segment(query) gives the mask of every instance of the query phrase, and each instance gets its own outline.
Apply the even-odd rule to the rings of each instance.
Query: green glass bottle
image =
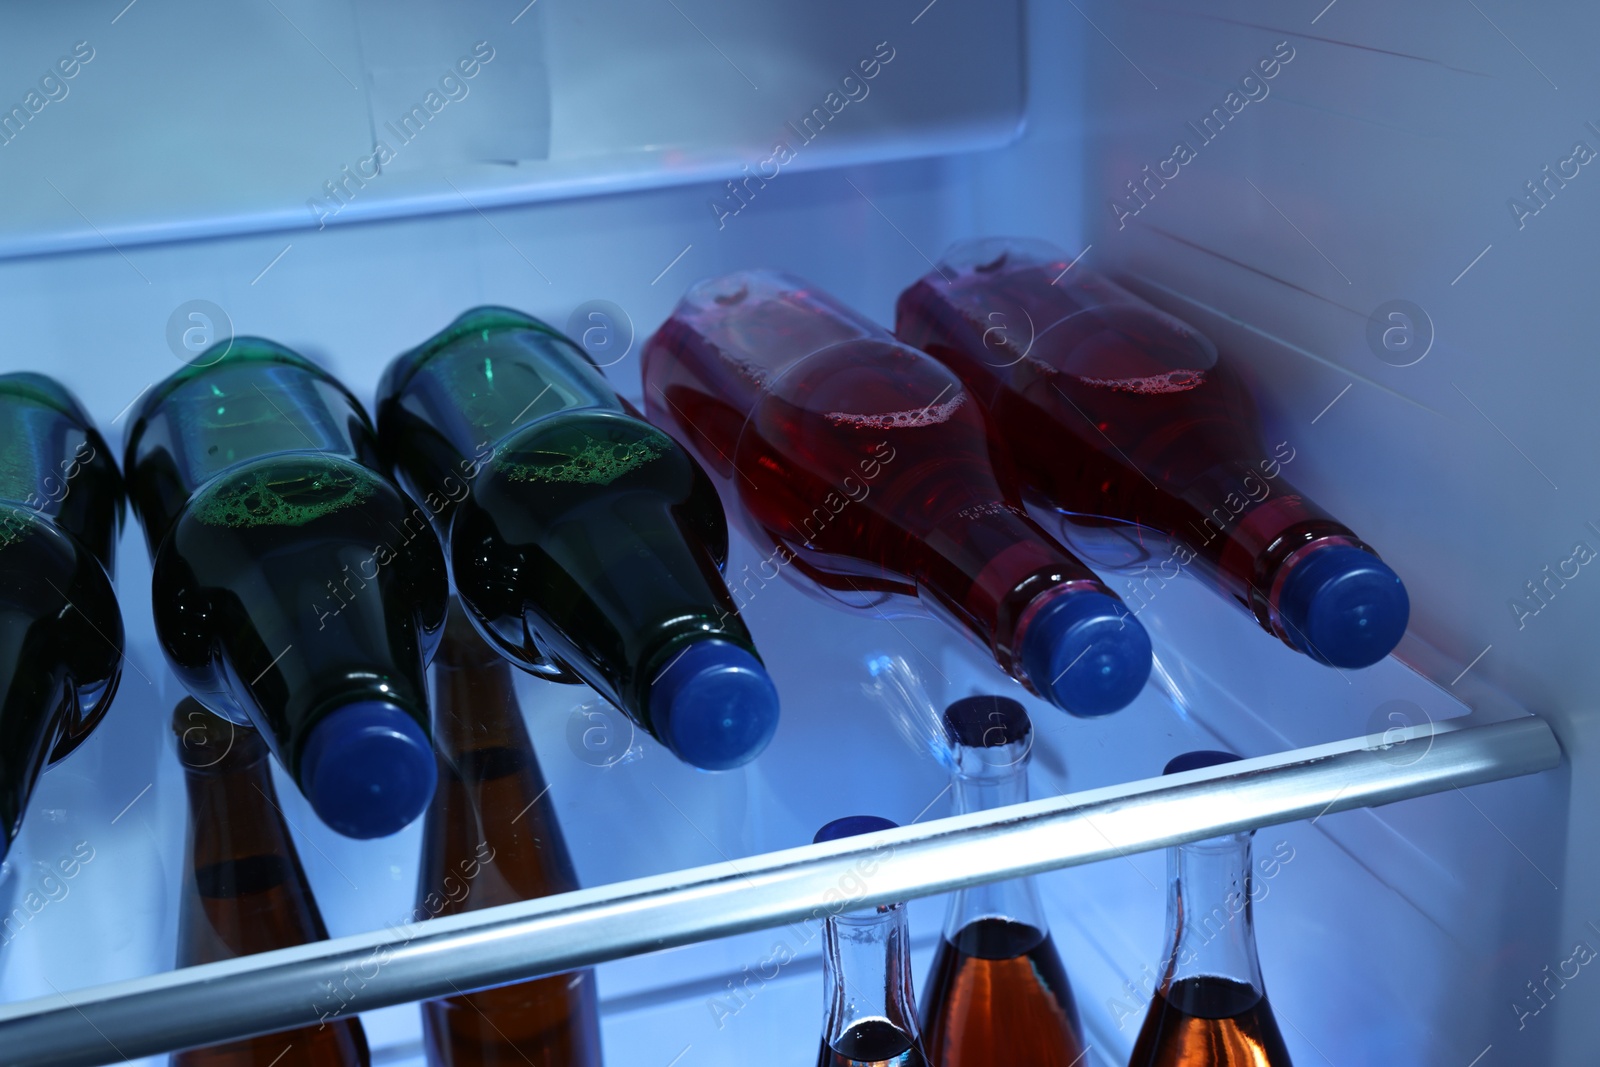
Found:
[[[585,681],[689,764],[709,769],[737,767],[760,752],[777,728],[777,696],[720,573],[727,553],[727,526],[714,487],[696,461],[674,440],[636,416],[577,345],[540,321],[506,308],[477,308],[389,366],[379,387],[379,437],[402,482],[428,510],[447,545],[457,592],[478,630],[504,655],[530,672]]]
[[[449,590],[442,552],[425,516],[381,471],[372,425],[356,399],[330,375],[284,347],[259,338],[237,338],[157,385],[143,402],[129,432],[125,469],[154,562],[154,610],[157,634],[173,668],[190,693],[218,715],[254,724],[326,824],[349,837],[368,838],[395,832],[421,813],[432,796],[436,775],[428,728],[425,673],[443,625]]]
[[[25,807],[41,771],[74,750],[105,715],[120,679],[124,635],[121,616],[110,579],[113,551],[124,515],[123,485],[110,450],[77,400],[54,380],[35,373],[0,374],[0,861],[21,828]]]

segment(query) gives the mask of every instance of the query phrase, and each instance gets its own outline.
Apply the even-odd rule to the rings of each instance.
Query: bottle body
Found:
[[[425,824],[418,898],[428,914],[452,914],[578,889],[578,880],[518,707],[508,663],[483,643],[459,612],[454,610],[434,666],[436,732],[440,783]],[[424,1046],[431,1067],[600,1067],[601,1057],[597,992],[593,972],[587,969],[424,1003]]]
[[[273,343],[244,338],[218,361],[183,371],[153,389],[130,430],[127,463],[133,498],[153,555],[155,626],[169,662],[189,692],[219,714],[253,724],[329,825],[350,836],[371,837],[396,831],[425,807],[435,769],[427,738],[425,671],[443,623],[448,588],[443,556],[427,520],[380,471],[372,428],[354,398],[325,372]]]
[[[1256,948],[1253,924],[1252,831],[1172,847],[1168,851],[1169,886],[1164,970],[1132,1053],[1129,1067],[1292,1067],[1267,997]],[[1234,761],[1240,757],[1224,752],[1195,752],[1178,757],[1167,765],[1168,774]]]
[[[113,551],[123,516],[123,486],[109,449],[78,402],[56,382],[35,373],[0,375],[0,860],[20,829],[27,802],[42,769],[70,753],[96,726],[109,706],[120,678],[124,626],[111,582]]]
[[[186,875],[180,914],[179,966],[197,965],[326,939],[327,933],[277,804],[263,740],[251,729],[216,717],[188,697],[175,710],[172,723],[185,772],[189,817]],[[319,1067],[357,1067],[371,1062],[361,1022],[353,1017],[327,1019],[321,1024],[175,1053],[173,1067],[254,1067],[276,1060]]]
[[[1196,571],[1291,647],[1337,666],[1365,666],[1388,654],[1403,632],[1409,609],[1402,585],[1358,536],[1290,485],[1283,470],[1297,455],[1292,441],[1265,442],[1259,415],[1249,392],[1207,338],[1112,283],[1078,268],[1065,277],[1069,260],[1043,242],[984,240],[956,247],[938,269],[902,293],[897,305],[896,335],[930,353],[960,376],[1015,442],[1019,471],[1031,496],[1079,524],[1132,523],[1172,540],[1172,552],[1156,569],[1168,581],[1193,563]],[[1319,605],[1301,605],[1330,581],[1340,588]],[[1332,559],[1339,562],[1344,584],[1324,573]],[[1321,552],[1319,566],[1306,570],[1313,552]]]
[[[1086,1049],[1073,992],[1046,922],[1035,881],[1026,878],[971,887],[951,895],[945,926],[922,998],[924,1042],[932,1067],[1007,1067],[1021,1063],[1043,1067],[1071,1067],[1081,1061]],[[955,771],[952,781],[957,813],[966,814],[1027,801],[1027,770],[1032,744],[1032,725],[1023,706],[1003,697],[978,696],[956,701],[943,715]]]
[[[720,572],[727,553],[727,529],[714,486],[691,456],[670,437],[634,416],[576,346],[538,321],[502,308],[471,310],[435,338],[392,363],[380,388],[380,435],[412,495],[426,502],[447,542],[458,595],[478,629],[501,653],[525,669],[562,680],[582,679],[686,761],[712,770],[735,766],[758,754],[776,728],[776,697]],[[694,698],[673,699],[682,683],[695,690]],[[697,663],[699,674],[680,684],[678,676]]]
[[[817,1067],[929,1067],[918,1024],[910,967],[909,932],[903,903],[828,915],[824,925],[824,1022]],[[836,820],[820,829],[813,841],[819,843],[896,827],[892,821],[872,816],[855,816]]]
[[[977,640],[1007,672],[1068,710],[1090,715],[1118,709],[1135,696],[1149,672],[1148,639],[1096,577],[1024,515],[1008,459],[983,412],[953,373],[798,281],[768,272],[743,272],[697,285],[644,349],[645,402],[650,416],[685,439],[722,479],[725,493],[774,567],[838,602],[882,615],[895,598],[914,601]],[[1067,605],[1084,615],[1069,625],[1059,619]]]

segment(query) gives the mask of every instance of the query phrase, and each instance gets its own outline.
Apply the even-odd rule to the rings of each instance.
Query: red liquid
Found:
[[[1219,977],[1184,979],[1154,998],[1128,1067],[1293,1067],[1266,997],[1245,984]]]
[[[844,1033],[831,1047],[824,1042],[819,1055],[818,1067],[927,1067],[927,1061],[913,1039],[902,1030],[885,1020],[871,1019],[857,1024]]]
[[[1084,1050],[1073,997],[1053,939],[1030,926],[1000,919],[981,919],[963,928],[953,941],[941,940],[923,999],[923,1041],[933,1067],[1069,1067],[1081,1063]]]
[[[1204,337],[1098,277],[1079,271],[1056,283],[1069,261],[997,252],[990,262],[944,268],[953,281],[930,273],[902,294],[897,305],[896,335],[955,370],[1013,440],[1031,445],[1016,449],[1017,466],[1030,493],[1077,520],[1133,522],[1181,542],[1197,555],[1211,581],[1246,606],[1269,631],[1274,631],[1274,586],[1290,554],[1316,540],[1332,537],[1365,549],[1352,532],[1294,489],[1281,474],[1296,453],[1291,442],[1264,442],[1254,402]],[[1174,578],[1191,554],[1179,548],[1176,558],[1158,567],[1165,579]]]
[[[646,411],[652,420],[675,431],[723,481],[732,514],[743,512],[752,536],[774,549],[764,567],[797,572],[844,604],[876,607],[893,595],[911,597],[970,632],[1016,677],[1021,616],[1040,594],[1070,582],[1105,593],[1097,578],[1025,516],[1010,462],[982,410],[951,372],[824,296],[778,276],[751,272],[697,287],[643,349]]]

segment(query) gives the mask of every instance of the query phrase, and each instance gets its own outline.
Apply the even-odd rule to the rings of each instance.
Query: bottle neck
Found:
[[[425,822],[416,914],[424,919],[574,890],[579,884],[564,835],[521,714],[510,665],[480,639],[457,608],[453,608],[434,665],[434,736],[439,782]]]
[[[873,1019],[887,1022],[918,1044],[920,1040],[910,963],[908,928],[903,904],[890,904],[867,910],[844,913],[827,919],[825,930],[825,1014],[823,1044],[835,1048],[852,1028]]]
[[[1032,929],[1041,941],[1048,930],[1042,902],[1035,880],[1027,877],[965,888],[953,894],[947,911],[944,936],[951,944],[962,945],[980,940],[1001,944],[992,938],[962,937],[963,931],[981,931],[977,924],[1006,923],[1004,944],[1026,951],[1034,945],[1021,943],[1019,926]],[[956,812],[963,815],[1022,803],[1028,800],[1027,769],[1031,737],[1019,744],[981,748],[958,748],[958,770],[953,781]]]
[[[1169,886],[1167,932],[1167,954],[1162,990],[1186,979],[1205,977],[1227,979],[1247,986],[1258,995],[1264,994],[1253,929],[1251,833],[1241,833],[1176,847],[1169,850]]]
[[[231,754],[211,767],[185,766],[190,821],[189,868],[180,922],[179,964],[187,966],[326,939],[327,933],[283,819],[263,747],[251,758]]]
[[[1000,666],[1015,677],[1025,677],[1020,656],[1028,620],[1049,598],[1075,588],[1107,592],[1097,577],[1014,505],[1002,500],[961,510],[930,531],[925,540],[932,551],[924,572],[917,576],[919,596],[930,609],[971,632],[994,654]]]

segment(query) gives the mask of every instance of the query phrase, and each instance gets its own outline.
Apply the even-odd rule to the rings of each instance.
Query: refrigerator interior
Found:
[[[942,623],[851,616],[755,573],[760,554],[737,537],[727,573],[784,701],[777,739],[753,765],[713,775],[684,766],[581,689],[519,679],[526,720],[585,886],[794,847],[833,817],[867,811],[906,823],[949,814],[946,772],[870,690],[887,663],[903,662],[936,705],[979,691],[1023,698],[1035,721],[1034,798],[1153,776],[1177,752],[1215,746],[1255,756],[1420,722],[1531,711],[1552,721],[1572,762],[1558,771],[1260,830],[1256,857],[1283,856],[1255,912],[1265,981],[1297,1064],[1587,1063],[1600,989],[1579,977],[1531,993],[1583,943],[1600,946],[1587,700],[1600,680],[1585,641],[1600,621],[1600,596],[1568,568],[1577,544],[1600,548],[1591,484],[1593,367],[1582,325],[1587,250],[1600,222],[1584,173],[1525,190],[1590,143],[1593,12],[1436,3],[996,4],[943,0],[765,10],[718,2],[473,4],[439,23],[423,9],[391,48],[425,57],[389,70],[373,58],[373,16],[358,6],[291,4],[207,17],[146,2],[0,15],[5,100],[85,40],[95,57],[0,150],[0,311],[8,331],[0,369],[43,369],[77,391],[115,445],[142,390],[180,367],[195,300],[214,329],[270,337],[325,364],[368,403],[385,363],[479,303],[514,306],[571,331],[610,330],[609,380],[639,400],[638,348],[693,280],[744,267],[775,266],[814,281],[887,326],[895,297],[956,239],[993,233],[1046,237],[1198,327],[1251,372],[1296,483],[1375,546],[1408,583],[1413,618],[1401,655],[1363,672],[1338,672],[1297,656],[1187,576],[1160,586],[1141,610],[1167,677],[1114,717],[1076,720],[1029,696]],[[115,577],[129,636],[122,692],[97,734],[43,778],[0,882],[0,905],[28,916],[0,949],[0,1004],[172,968],[186,806],[166,719],[180,694],[150,628],[150,570],[141,532],[128,524]],[[622,1067],[813,1062],[822,1007],[818,945],[780,928],[606,964],[599,967],[607,1061]],[[1163,948],[1166,860],[1147,852],[1039,877],[1097,1064],[1125,1064]],[[280,774],[282,805],[333,937],[405,921],[415,906],[420,828],[361,843],[329,832]],[[386,85],[482,39],[495,42],[469,93],[435,113],[410,159],[330,201],[323,187],[370,150]],[[363,1014],[377,1064],[421,1064],[418,1013],[408,1005]],[[943,897],[910,905],[919,987],[943,922]],[[94,853],[75,879],[48,889],[40,873],[83,841]],[[1397,348],[1369,324],[1396,300],[1417,332]],[[788,132],[818,107],[831,117],[813,145]],[[775,139],[791,138],[792,162],[771,170]],[[445,122],[480,105],[485,115],[451,135]],[[1111,588],[1126,594],[1135,578],[1107,568]],[[783,939],[797,959],[767,974]]]

